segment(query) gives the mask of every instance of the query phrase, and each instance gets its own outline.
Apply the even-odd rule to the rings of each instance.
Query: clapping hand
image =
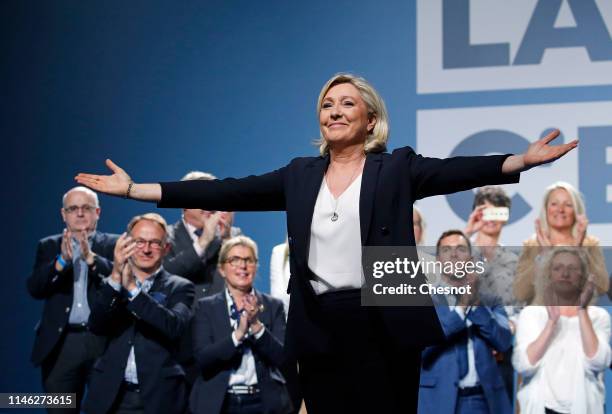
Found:
[[[76,239],[80,246],[81,252],[81,256],[86,262],[88,266],[92,266],[94,262],[95,254],[91,250],[89,245],[88,234],[89,233],[85,230],[76,233]]]
[[[465,229],[464,233],[469,237],[481,230],[485,222],[482,219],[483,215],[483,211],[488,207],[484,204],[475,208],[470,215]]]
[[[590,303],[592,299],[595,292],[595,286],[593,280],[593,276],[589,274],[589,276],[582,291],[580,296],[579,303],[580,308],[586,308]]]
[[[73,256],[72,245],[72,234],[70,230],[64,228],[61,243],[61,257],[65,262],[72,261]]]
[[[551,243],[549,231],[545,231],[542,226],[540,219],[536,219],[535,222],[535,228],[537,241],[540,247],[548,247],[552,246],[552,241]]]
[[[582,246],[585,238],[588,224],[588,220],[585,214],[576,215],[576,234],[574,246]]]
[[[259,303],[257,296],[252,294],[249,294],[242,298],[241,303],[242,306],[239,324],[236,330],[236,339],[240,341],[245,337],[248,331],[252,334],[256,334],[263,328],[263,324],[259,321],[258,316],[261,311],[263,311],[263,305]]]
[[[121,274],[121,283],[124,289],[131,291],[136,288],[136,281],[134,273],[131,264],[128,259],[128,261],[123,267]]]
[[[551,323],[556,324],[560,317],[560,306],[551,305],[547,305],[546,308],[548,314],[548,318]]]
[[[250,294],[245,296],[242,300],[243,309],[247,316],[249,323],[252,324],[258,322],[258,315],[261,310],[263,310],[263,305],[260,305],[257,296],[253,294]]]
[[[127,233],[123,233],[118,239],[115,246],[113,268],[111,275],[111,277],[114,281],[123,285],[124,271],[127,266],[127,261],[134,253],[136,249],[136,246],[132,238]]]
[[[201,217],[202,229],[202,233],[198,240],[201,247],[206,248],[215,236],[216,232],[219,222],[221,216],[219,212],[204,212]]]
[[[231,229],[233,222],[233,212],[218,212],[220,216],[217,229],[219,238],[220,237],[223,241],[231,237]]]
[[[72,237],[70,230],[64,229],[63,231],[60,248],[60,256],[61,260],[57,259],[54,265],[57,272],[62,272],[67,264],[72,261],[73,254],[72,247],[72,243],[71,239]]]
[[[236,340],[241,341],[244,339],[248,331],[249,327],[248,317],[245,311],[241,310],[240,318],[236,330],[235,329]]]

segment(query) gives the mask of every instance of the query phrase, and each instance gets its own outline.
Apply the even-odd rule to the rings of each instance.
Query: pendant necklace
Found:
[[[348,182],[348,186],[344,189],[343,193],[338,196],[339,197],[335,199],[332,193],[328,186],[329,193],[332,200],[333,213],[330,219],[332,222],[336,222],[339,218],[338,209],[338,205],[340,200],[340,196],[346,192],[352,183],[355,177],[357,172],[363,161],[363,158],[358,164],[352,174]]]
[[[331,217],[331,221],[333,222],[337,221],[339,216],[338,215],[336,211],[334,211],[332,216]],[[337,206],[337,203],[336,204]]]

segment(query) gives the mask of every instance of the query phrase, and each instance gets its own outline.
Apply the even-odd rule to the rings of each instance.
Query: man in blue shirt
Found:
[[[44,392],[57,393],[77,393],[77,406],[74,412],[79,412],[80,402],[92,363],[104,349],[105,339],[92,334],[88,328],[90,307],[96,292],[102,285],[102,275],[111,272],[113,251],[117,239],[116,235],[101,233],[96,230],[101,211],[96,193],[84,187],[74,187],[64,194],[61,215],[65,225],[63,233],[44,238],[39,241],[33,271],[27,281],[27,288],[32,297],[45,301],[42,317],[37,327],[31,359],[36,366],[41,366]]]
[[[419,413],[436,414],[510,414],[512,410],[502,377],[492,351],[504,352],[511,346],[512,335],[504,308],[495,298],[485,298],[478,293],[478,264],[466,265],[472,261],[471,245],[466,236],[459,230],[448,230],[439,238],[436,250],[437,261],[443,265],[438,285],[461,293],[454,295],[438,295],[433,298],[446,339],[444,343],[426,348],[422,354],[422,365],[419,392]]]

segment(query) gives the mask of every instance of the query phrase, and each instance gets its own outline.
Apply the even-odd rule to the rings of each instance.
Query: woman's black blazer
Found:
[[[266,174],[238,179],[230,178],[209,181],[199,180],[161,183],[162,195],[158,207],[191,208],[227,211],[286,211],[291,275],[289,286],[291,297],[285,345],[296,357],[314,355],[329,350],[329,335],[323,327],[324,316],[318,312],[317,299],[309,282],[313,275],[307,266],[311,224],[316,199],[329,162],[329,156],[294,158],[288,165]],[[502,175],[502,165],[508,155],[457,157],[443,159],[429,158],[417,155],[411,147],[402,147],[390,153],[367,153],[362,179],[359,207],[361,240],[362,246],[410,246],[415,244],[412,221],[412,206],[415,201],[425,197],[456,192],[486,185],[514,183],[519,182],[519,174]],[[420,307],[385,307],[377,308],[389,334],[389,338],[401,346],[422,347],[442,339],[442,332],[434,307]]]

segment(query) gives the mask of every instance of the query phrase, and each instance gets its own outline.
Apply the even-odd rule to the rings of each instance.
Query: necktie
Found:
[[[196,229],[194,232],[195,235],[199,238],[203,233],[203,229]]]
[[[82,324],[87,323],[90,311],[88,304],[87,291],[87,279],[88,267],[82,255],[80,244],[77,240],[72,240],[73,256],[73,276],[74,280],[73,285],[73,302],[69,318],[69,323],[74,324]]]
[[[83,266],[81,266],[83,261],[81,257],[82,255],[80,244],[77,240],[73,240],[72,244],[73,260],[74,274],[74,278],[75,282],[79,281],[83,275]]]
[[[468,334],[469,330],[466,329],[459,338],[455,348],[457,354],[457,358],[459,371],[459,379],[463,378],[467,375],[468,371],[468,352],[467,348],[468,342]]]

